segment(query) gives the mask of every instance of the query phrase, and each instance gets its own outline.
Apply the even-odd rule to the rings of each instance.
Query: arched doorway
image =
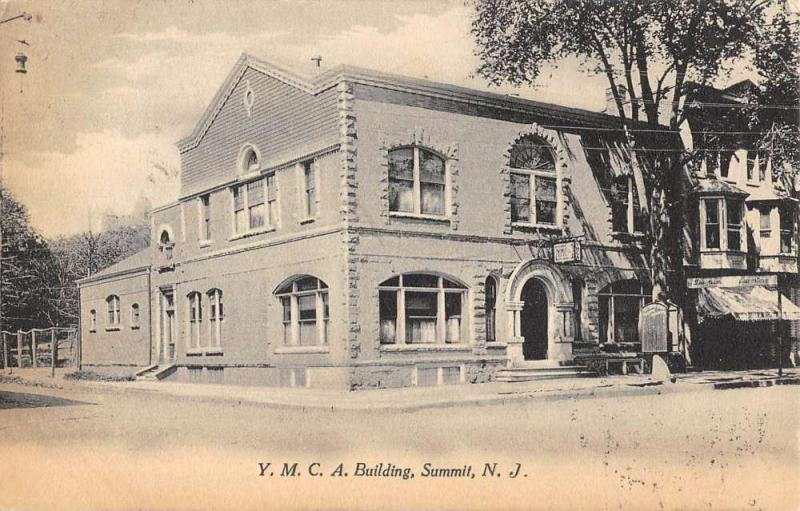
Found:
[[[549,304],[546,289],[542,282],[536,278],[531,278],[525,284],[522,290],[521,297],[523,304],[520,320],[520,332],[523,339],[523,355],[525,360],[540,360],[547,359],[548,353],[548,318]]]

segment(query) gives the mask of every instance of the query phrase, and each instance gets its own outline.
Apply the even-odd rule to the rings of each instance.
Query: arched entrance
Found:
[[[548,326],[549,306],[547,294],[544,284],[539,279],[531,278],[523,286],[521,297],[523,303],[520,320],[520,332],[523,338],[523,354],[524,360],[542,360],[548,358]]]

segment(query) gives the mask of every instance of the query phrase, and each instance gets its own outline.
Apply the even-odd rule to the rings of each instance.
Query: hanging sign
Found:
[[[553,261],[556,263],[566,263],[577,262],[581,260],[581,244],[579,239],[572,239],[570,240],[562,241],[558,241],[553,244]]]
[[[687,281],[687,287],[691,289],[696,289],[714,287],[741,287],[764,286],[769,286],[773,287],[777,286],[777,275],[745,275],[743,276],[725,276],[719,277],[689,278]]]

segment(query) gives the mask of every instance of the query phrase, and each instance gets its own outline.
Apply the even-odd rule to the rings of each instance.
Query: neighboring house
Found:
[[[175,379],[228,383],[349,388],[389,387],[489,381],[507,365],[556,365],[610,343],[636,352],[638,310],[651,296],[641,231],[647,216],[644,182],[628,163],[618,117],[345,66],[306,77],[245,55],[237,63],[191,135],[178,143],[182,161],[180,198],[175,203],[152,210],[152,247],[80,283],[84,367],[100,371],[126,367],[129,372],[152,365],[173,368]],[[553,262],[553,241],[578,239],[578,261]]]
[[[788,353],[790,337],[797,341],[800,321],[800,280],[798,276],[798,246],[797,231],[798,203],[793,183],[774,182],[769,152],[758,147],[761,134],[748,129],[747,93],[756,86],[751,81],[742,81],[722,90],[703,86],[691,86],[685,102],[687,123],[690,136],[684,138],[690,148],[702,154],[693,179],[695,185],[686,206],[693,243],[687,253],[687,274],[691,277],[706,277],[766,274],[778,274],[784,317],[789,325],[784,331],[784,355]],[[774,367],[777,362],[778,336],[778,293],[762,286],[733,288],[719,287],[691,291],[696,310],[693,363],[706,368],[735,368]]]

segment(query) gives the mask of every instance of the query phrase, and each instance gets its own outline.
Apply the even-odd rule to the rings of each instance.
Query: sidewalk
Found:
[[[778,378],[776,370],[764,370],[678,374],[675,383],[652,381],[649,375],[568,378],[515,383],[492,382],[483,384],[350,391],[315,389],[199,384],[164,381],[104,382],[63,380],[58,377],[51,379],[48,372],[15,368],[14,375],[24,381],[12,381],[6,376],[0,378],[0,384],[17,384],[78,390],[82,388],[108,392],[157,393],[161,395],[209,401],[246,403],[276,408],[340,410],[399,410],[408,411],[459,406],[501,405],[530,399],[555,400],[594,398],[610,398],[622,396],[647,395],[732,388],[771,386],[777,384],[800,384],[800,369],[784,370],[784,378]]]

